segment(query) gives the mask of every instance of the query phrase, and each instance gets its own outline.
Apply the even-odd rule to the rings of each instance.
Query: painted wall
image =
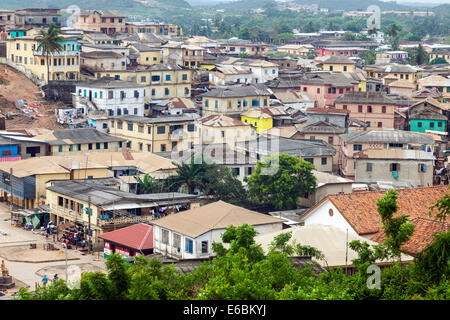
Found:
[[[410,119],[410,131],[417,132],[425,133],[425,130],[431,130],[443,132],[446,132],[446,121],[444,120],[419,119],[418,119]]]

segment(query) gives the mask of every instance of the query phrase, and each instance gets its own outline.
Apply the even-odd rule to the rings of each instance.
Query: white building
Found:
[[[144,86],[131,82],[123,81],[108,77],[105,77],[100,79],[77,84],[76,91],[73,95],[73,105],[77,108],[82,109],[82,114],[87,114],[92,111],[96,112],[103,111],[109,116],[123,115],[132,114],[130,115],[144,116]]]
[[[220,67],[228,67],[233,66],[243,70],[251,71],[253,75],[253,83],[264,83],[274,79],[278,77],[278,73],[279,67],[277,64],[263,60],[256,59],[242,58],[224,58],[226,59],[217,62],[216,65]]]
[[[222,201],[218,201],[210,204],[152,221],[153,227],[153,247],[154,253],[159,253],[177,259],[187,259],[206,258],[214,255],[212,248],[212,242],[222,242],[221,235],[225,232],[227,227],[232,225],[236,227],[246,223],[255,227],[259,234],[263,234],[276,231],[282,230],[283,220],[278,218],[252,211]]]

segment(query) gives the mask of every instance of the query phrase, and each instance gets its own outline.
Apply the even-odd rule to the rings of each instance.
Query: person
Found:
[[[48,281],[48,279],[46,275],[44,275],[42,279],[42,280],[44,287],[45,287]]]
[[[58,275],[56,274],[55,274],[52,280],[54,284],[55,284],[58,279]]]

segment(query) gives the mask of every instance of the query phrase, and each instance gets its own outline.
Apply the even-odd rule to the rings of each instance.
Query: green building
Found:
[[[418,132],[425,133],[425,130],[431,130],[435,131],[446,132],[447,126],[447,117],[441,114],[431,110],[427,109],[422,109],[412,113],[409,115],[409,119],[410,131],[414,132]]]

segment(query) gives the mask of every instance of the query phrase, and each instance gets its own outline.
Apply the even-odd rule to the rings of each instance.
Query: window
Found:
[[[138,108],[134,108],[134,115],[137,115],[138,113]]]
[[[386,113],[386,106],[382,106],[382,113]]]
[[[151,126],[148,126],[148,134],[151,134]]]
[[[58,151],[61,152],[63,151],[63,147],[61,144],[58,148]]]
[[[145,76],[141,76],[141,82],[146,82],[146,77]]]
[[[154,96],[155,96],[155,89],[152,89],[151,91],[151,95]]]
[[[195,125],[193,124],[188,124],[187,128],[188,132],[191,132],[195,131]]]
[[[248,104],[247,100],[243,100],[243,105],[245,108]]]
[[[358,144],[354,144],[353,146],[353,150],[356,151],[361,151],[362,149],[362,145]]]
[[[81,144],[78,144],[77,147],[77,151],[81,151]]]
[[[184,90],[185,91],[185,95],[189,95],[190,91],[189,88],[186,87]]]
[[[171,75],[170,74],[166,74],[166,81],[170,81],[171,79]]]
[[[215,100],[215,107],[217,110],[218,106],[218,100]]]
[[[119,117],[122,113],[120,108],[118,108],[117,111],[117,115],[119,115]],[[120,130],[122,128],[120,125]]]
[[[438,122],[437,125],[439,128],[442,128],[443,125],[442,122]]]
[[[134,96],[135,98],[139,98],[139,91],[135,90],[134,92]]]
[[[208,241],[202,241],[201,244],[201,252],[204,253],[208,253]]]
[[[188,238],[185,238],[185,251],[192,254],[193,252],[193,240]]]
[[[347,110],[347,105],[343,105],[343,110]]]
[[[422,126],[422,122],[418,122],[418,127],[421,128]]]
[[[372,171],[372,163],[366,163],[366,171]]]
[[[329,136],[331,137],[328,137],[328,143],[331,145],[333,145],[333,141],[334,143],[333,139],[334,141],[333,136]]]
[[[322,165],[326,165],[327,163],[327,158],[326,157],[322,157],[321,159],[321,163]]]
[[[58,196],[58,205],[62,207],[63,207],[63,202],[64,204],[63,197]]]
[[[88,146],[88,150],[92,150],[92,143],[89,143]]]
[[[164,134],[165,132],[165,126],[158,126],[157,129],[157,133],[160,134]]]
[[[170,94],[169,88],[165,88],[165,95],[169,95],[169,92]]]
[[[320,88],[317,88],[317,92],[319,95],[320,92]]]
[[[118,142],[118,147],[121,148],[122,148],[122,142]]]
[[[360,112],[361,114],[362,110],[362,105],[358,105],[358,112]]]
[[[125,97],[126,99],[126,93],[124,91],[120,91],[120,98],[122,101]]]
[[[161,152],[165,152],[166,150],[166,145],[165,144],[161,144]]]
[[[391,173],[393,171],[399,171],[400,167],[400,164],[398,163],[391,163],[390,165],[390,169]]]
[[[418,171],[421,172],[426,172],[426,164],[418,164]]]
[[[382,126],[382,122],[378,122],[378,127],[381,128]]]
[[[128,123],[128,131],[133,131],[133,123]]]
[[[128,114],[128,109],[126,108],[123,109],[123,113],[124,115]]]
[[[329,71],[333,71],[333,66],[329,66]]]
[[[372,106],[367,106],[367,111],[368,113],[372,113]]]
[[[252,106],[259,106],[259,100],[255,99],[252,99]]]
[[[73,145],[69,145],[69,151],[73,151]]]
[[[96,143],[96,148],[97,150],[100,149],[100,143]]]
[[[312,158],[304,158],[304,161],[311,162],[309,163],[314,164],[314,159]]]
[[[187,80],[187,74],[182,74],[182,80]]]
[[[108,144],[106,141],[104,144],[104,149],[108,149]]]
[[[161,240],[162,244],[167,244],[169,243],[168,238],[169,240],[169,231],[164,229],[162,229],[161,232]]]
[[[343,69],[345,71],[347,71],[347,66],[344,66]]]
[[[114,95],[113,91],[108,91],[108,99],[113,99]]]
[[[430,122],[430,128],[434,128],[434,122]]]
[[[221,137],[225,137],[225,131],[221,131]]]
[[[138,131],[139,133],[143,133],[144,129],[144,125],[138,125]]]
[[[151,77],[152,81],[160,81],[160,76],[156,75],[157,76],[153,76]]]

